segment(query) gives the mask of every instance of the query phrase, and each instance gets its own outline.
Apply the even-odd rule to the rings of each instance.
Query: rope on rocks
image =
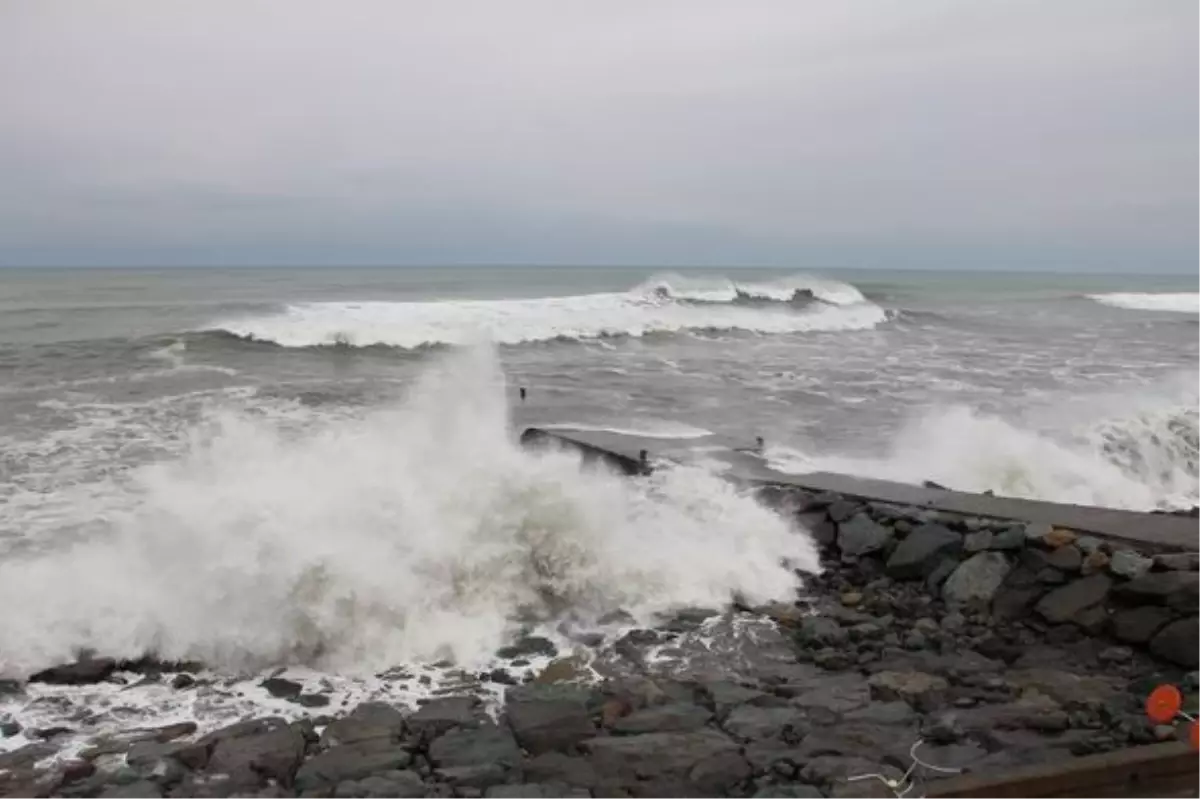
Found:
[[[924,743],[924,739],[919,739],[910,747],[909,756],[912,762],[908,768],[899,779],[889,779],[885,775],[877,773],[870,773],[846,777],[848,783],[868,779],[875,779],[881,782],[891,790],[897,799],[903,799],[916,786],[911,777],[918,766],[937,772],[949,774],[961,774],[963,769],[949,767],[937,766],[921,760],[916,753],[918,748]]]

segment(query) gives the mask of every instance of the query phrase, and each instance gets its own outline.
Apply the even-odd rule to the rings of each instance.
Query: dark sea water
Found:
[[[513,619],[550,592],[583,619],[617,607],[647,615],[683,605],[717,605],[735,591],[763,601],[788,594],[795,579],[779,559],[816,568],[811,545],[710,471],[719,449],[767,439],[766,460],[786,471],[829,470],[1005,494],[1131,508],[1190,506],[1197,502],[1198,295],[1195,278],[953,273],[665,270],[572,268],[0,270],[0,677],[68,659],[80,647],[133,655],[149,650],[236,670],[299,663],[326,675],[451,658],[479,663],[512,631]],[[657,474],[646,486],[577,471],[567,455],[530,455],[512,444],[510,427],[534,422],[606,429],[653,437],[693,453],[696,464]]]

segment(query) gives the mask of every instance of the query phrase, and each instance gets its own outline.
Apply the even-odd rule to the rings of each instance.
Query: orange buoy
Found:
[[[1174,720],[1182,706],[1182,696],[1179,690],[1173,685],[1165,684],[1157,687],[1151,692],[1147,698],[1145,705],[1146,715],[1157,724],[1167,724]]]

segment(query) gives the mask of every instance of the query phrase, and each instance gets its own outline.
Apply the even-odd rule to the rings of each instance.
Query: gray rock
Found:
[[[19,770],[27,768],[44,759],[58,752],[58,747],[47,743],[29,743],[8,752],[0,752],[0,772],[11,770]]]
[[[944,583],[955,570],[959,564],[957,557],[951,557],[947,556],[942,558],[938,564],[930,573],[926,579],[926,585],[931,595],[938,596],[943,588]]]
[[[22,727],[20,723],[14,720],[6,720],[0,723],[0,736],[7,737],[12,737],[20,733],[22,729]]]
[[[149,771],[159,766],[162,760],[173,760],[190,769],[202,769],[207,766],[209,758],[208,747],[198,742],[161,742],[150,740],[132,743],[126,755],[126,762],[129,766],[142,771]]]
[[[506,659],[543,655],[541,656],[552,656],[557,654],[557,649],[551,640],[538,636],[523,636],[510,645],[497,650],[496,656]]]
[[[484,763],[472,765],[440,768],[435,772],[440,781],[453,787],[456,795],[461,796],[481,796],[483,791],[489,787],[503,782],[506,778],[507,770],[497,764]],[[466,789],[475,789],[476,793],[468,793]]]
[[[262,732],[220,739],[212,751],[207,768],[211,772],[228,774],[238,786],[262,785],[265,780],[272,779],[283,785],[290,785],[304,757],[306,742],[301,732],[293,726],[283,725]]]
[[[1153,637],[1149,645],[1150,651],[1157,656],[1183,667],[1194,669],[1199,665],[1198,658],[1200,651],[1200,638],[1197,633],[1200,629],[1200,620],[1195,616],[1177,620],[1167,625]]]
[[[123,785],[112,785],[98,795],[103,799],[159,799],[162,795],[161,789],[154,782],[147,780],[143,780]]]
[[[392,706],[379,702],[366,702],[360,704],[347,716],[333,720],[325,728],[320,739],[322,746],[326,748],[339,745],[352,744],[375,739],[400,740],[405,730],[405,719],[403,714]]]
[[[837,528],[834,522],[830,520],[824,511],[800,513],[796,519],[801,527],[809,532],[818,545],[822,547],[828,547],[835,543],[837,535]]]
[[[725,794],[729,788],[750,776],[750,765],[741,757],[737,745],[715,730],[702,730],[688,733],[653,733],[641,736],[590,738],[579,745],[592,761],[598,774],[604,774],[606,783],[616,783],[613,787],[634,788],[641,796],[686,795],[716,796]]]
[[[813,681],[807,689],[798,693],[792,700],[792,705],[809,710],[820,709],[835,714],[840,714],[860,708],[868,704],[871,698],[871,692],[866,680],[856,672],[823,676]]]
[[[1112,574],[1128,579],[1135,579],[1144,575],[1150,571],[1154,562],[1151,558],[1145,557],[1132,550],[1126,549],[1120,549],[1113,552],[1110,559],[1109,570]]]
[[[1030,586],[1013,586],[1006,583],[997,593],[992,604],[992,614],[1001,619],[1014,619],[1023,616],[1038,598],[1042,596],[1045,590],[1044,586],[1037,584]]]
[[[518,743],[533,756],[550,751],[562,751],[593,735],[595,731],[586,706],[587,694],[579,689],[561,685],[532,685],[510,689],[506,695],[505,715]]]
[[[1003,551],[1012,550],[1019,550],[1024,547],[1026,538],[1024,527],[1011,527],[995,534],[991,540],[990,549]]]
[[[1055,549],[1046,555],[1046,564],[1055,569],[1066,572],[1079,572],[1083,562],[1083,555],[1079,549],[1071,543]]]
[[[1155,555],[1154,562],[1158,567],[1165,570],[1184,571],[1200,571],[1200,553],[1172,553]]]
[[[499,785],[489,787],[484,795],[490,799],[554,799],[565,796],[570,797],[576,796],[587,797],[591,796],[590,792],[571,789],[564,784],[518,783],[519,784]]]
[[[950,605],[962,605],[972,603],[991,603],[1012,567],[1005,555],[999,552],[979,552],[959,565],[949,577],[942,589],[942,597]]]
[[[260,685],[273,697],[287,699],[294,699],[298,697],[303,690],[302,684],[282,678],[272,677],[264,680]]]
[[[1084,535],[1076,539],[1075,546],[1086,556],[1102,549],[1103,543],[1100,539],[1094,537]]]
[[[1126,663],[1132,660],[1133,656],[1133,651],[1129,647],[1117,646],[1106,648],[1099,653],[1097,657],[1103,663]]]
[[[403,770],[412,763],[412,755],[397,743],[384,738],[377,738],[350,744],[337,745],[310,758],[301,765],[295,776],[295,788],[301,792],[330,792],[334,786],[344,782],[362,780],[374,774]]]
[[[831,504],[828,508],[827,512],[830,519],[834,522],[839,524],[849,519],[860,510],[858,503],[842,499],[839,499]]]
[[[1187,612],[1195,612],[1200,600],[1200,573],[1180,571],[1152,572],[1118,586],[1114,593],[1122,599],[1135,604],[1156,604],[1165,605]]]
[[[753,794],[754,799],[820,799],[824,796],[818,788],[811,785],[795,784],[787,785],[771,785],[765,786]]]
[[[1069,726],[1069,717],[1053,699],[1034,691],[1028,693],[1015,702],[1004,704],[990,704],[957,711],[957,721],[968,733],[991,734],[993,730],[1029,729],[1045,732],[1060,732]]]
[[[731,709],[742,704],[751,704],[769,697],[771,695],[728,681],[713,681],[702,685],[702,689],[711,702],[713,710],[718,719],[723,719]]]
[[[844,717],[848,722],[859,722],[883,725],[904,725],[911,724],[918,716],[908,703],[900,700],[895,701],[882,701],[872,702],[865,707],[846,713]]]
[[[42,683],[62,685],[78,685],[99,683],[107,679],[116,669],[116,661],[111,658],[82,658],[76,662],[50,668],[39,672],[29,677],[28,682],[33,683]]]
[[[890,766],[863,757],[831,755],[820,755],[807,761],[799,773],[799,778],[806,782],[824,785],[830,785],[836,782],[843,786],[852,786],[858,783],[846,783],[846,778],[863,774],[880,774],[889,779],[895,780],[901,777],[900,771]],[[887,790],[881,783],[869,786],[873,791],[881,788]],[[874,793],[866,795],[880,795]]]
[[[743,705],[732,710],[722,725],[724,730],[732,736],[742,741],[754,741],[780,738],[787,731],[806,732],[809,726],[805,713],[798,708],[789,706],[777,707],[759,707]]]
[[[849,520],[838,525],[838,547],[843,555],[857,557],[879,551],[887,546],[894,536],[892,530],[877,523],[864,513],[859,513]]]
[[[1048,621],[1055,623],[1062,623],[1072,620],[1083,611],[1104,601],[1112,587],[1112,580],[1104,574],[1095,574],[1087,577],[1083,577],[1050,592],[1039,601],[1035,608],[1036,612]]]
[[[506,769],[514,768],[520,761],[521,753],[513,734],[509,729],[490,724],[477,728],[462,728],[450,730],[433,741],[429,748],[428,757],[432,764],[439,770],[487,764],[494,764]]]
[[[1025,540],[1030,543],[1044,544],[1046,538],[1053,532],[1053,528],[1050,524],[1042,522],[1033,522],[1023,525],[1023,532]]]
[[[1112,632],[1114,637],[1126,643],[1143,644],[1147,642],[1164,626],[1171,620],[1172,614],[1168,609],[1158,606],[1147,605],[1120,611],[1112,617]]]
[[[808,647],[829,646],[838,646],[844,644],[849,640],[850,634],[833,619],[821,616],[810,616],[802,619],[796,634],[796,640]]]
[[[616,722],[612,728],[613,733],[628,735],[662,732],[684,732],[703,728],[713,715],[707,708],[689,703],[673,703],[638,710]]]
[[[885,701],[893,701],[898,700],[906,702],[921,712],[930,712],[944,703],[949,685],[942,677],[922,672],[882,671],[873,675],[868,681],[872,695],[876,698]]]
[[[984,551],[990,548],[993,542],[994,534],[990,529],[982,529],[977,531],[971,532],[964,537],[963,548],[967,553],[974,553]]]
[[[335,795],[342,796],[370,797],[374,799],[384,799],[389,796],[398,799],[415,799],[426,796],[428,788],[417,774],[411,771],[391,770],[359,780],[340,783]]]
[[[593,789],[598,785],[599,779],[595,766],[590,760],[579,757],[571,757],[559,752],[548,752],[525,761],[523,765],[524,778],[529,781],[544,784],[559,784],[575,788]]]
[[[406,722],[408,728],[427,740],[435,737],[452,728],[476,726],[481,723],[479,703],[474,697],[464,696],[437,698],[421,706],[418,711],[409,717]]]
[[[926,524],[915,529],[896,547],[887,562],[886,573],[895,579],[914,579],[927,577],[937,566],[945,556],[952,556],[961,551],[963,540],[961,535],[938,524]]]
[[[1046,696],[1067,709],[1078,708],[1098,708],[1117,695],[1120,691],[1117,685],[1101,677],[1076,674],[1062,669],[1048,668],[1032,668],[1007,671],[1004,676],[1006,682],[1024,694],[1030,692]]]

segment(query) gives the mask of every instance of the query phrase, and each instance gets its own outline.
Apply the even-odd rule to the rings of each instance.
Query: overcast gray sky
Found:
[[[1197,4],[1194,0],[823,0],[538,0],[354,0],[205,0],[201,2],[0,0],[0,264],[191,264],[590,263],[1063,269],[1196,272],[1198,255],[1198,165]]]

